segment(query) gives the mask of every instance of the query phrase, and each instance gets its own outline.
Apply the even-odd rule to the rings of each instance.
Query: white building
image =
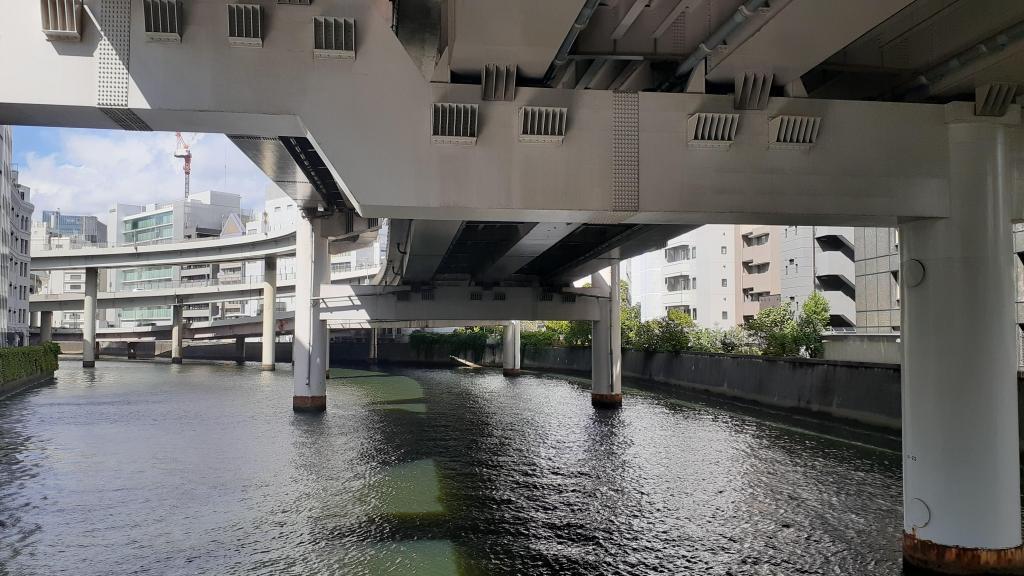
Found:
[[[739,321],[736,306],[736,238],[735,225],[706,225],[670,240],[665,249],[651,252],[630,259],[629,267],[630,289],[632,304],[640,303],[641,320],[649,320],[665,316],[669,310],[675,309],[688,314],[701,326],[716,328],[734,327]]]
[[[29,298],[34,289],[30,274],[31,234],[31,224],[34,207],[30,202],[30,188],[18,183],[18,171],[12,168],[13,145],[12,129],[8,126],[0,126],[0,280],[0,310],[4,311],[0,320],[0,347],[28,345],[28,329],[30,321]]]
[[[181,242],[186,240],[245,234],[249,217],[241,209],[240,195],[214,191],[205,191],[193,194],[188,198],[165,204],[152,204],[144,206],[118,204],[109,211],[107,225],[111,244],[123,246]],[[150,266],[121,269],[108,275],[107,286],[110,291],[144,290],[184,283],[202,284],[221,281],[239,283],[243,281],[242,263],[180,266]],[[108,321],[118,326],[131,326],[169,324],[172,318],[171,307],[154,306],[108,311]],[[183,311],[183,316],[190,321],[204,321],[219,317],[238,315],[242,306],[238,303],[187,305]]]

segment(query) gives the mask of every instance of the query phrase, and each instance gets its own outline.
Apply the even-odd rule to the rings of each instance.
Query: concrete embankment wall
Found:
[[[623,375],[627,378],[640,379],[660,384],[732,397],[775,407],[804,410],[854,420],[872,425],[898,429],[900,425],[900,371],[898,365],[694,353],[676,354],[623,351]],[[591,350],[587,348],[526,348],[523,353],[522,366],[527,369],[589,374],[591,369]],[[446,352],[419,353],[407,344],[383,343],[379,347],[380,359],[389,362],[410,364],[453,365]],[[335,342],[331,358],[336,362],[365,361],[367,348],[365,344]],[[482,358],[468,358],[475,362],[491,366],[501,366],[501,350],[488,348]]]
[[[6,382],[0,381],[0,398],[2,398],[28,388],[47,382],[53,378],[53,373],[41,373]]]
[[[213,361],[223,360],[228,361],[235,360],[234,341],[220,342],[186,341],[183,347],[183,359]],[[171,358],[171,341],[148,341],[135,343],[135,352],[138,359]],[[101,342],[98,357],[127,358],[129,350],[128,344],[124,342]],[[292,360],[292,343],[279,341],[276,345],[276,362],[289,364]],[[246,362],[260,362],[262,354],[261,342],[256,341],[246,342],[245,352]],[[78,355],[82,353],[82,341],[59,341],[62,354]]]

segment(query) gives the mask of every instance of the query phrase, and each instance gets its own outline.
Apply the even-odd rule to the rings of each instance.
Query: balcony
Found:
[[[761,309],[760,302],[753,300],[742,302],[740,306],[740,313],[741,317],[752,317],[757,315]]]
[[[856,307],[855,300],[843,292],[830,290],[821,292],[822,295],[830,305],[830,313],[834,324],[836,320],[840,320],[851,326],[856,326]]]
[[[854,227],[824,226],[815,226],[814,231],[815,239],[823,242],[834,241],[842,242],[851,250],[853,250],[854,231]]]
[[[751,246],[744,245],[740,247],[741,261],[747,264],[757,264],[772,261],[772,252],[770,243],[766,243],[761,245]]]
[[[816,276],[820,279],[827,277],[837,278],[852,288],[855,287],[855,265],[853,260],[844,253],[840,251],[827,251],[819,253],[815,257],[815,269]]]
[[[741,276],[741,286],[742,290],[757,293],[772,293],[772,273],[770,269],[768,271],[760,273],[751,273],[744,271]],[[774,291],[779,291],[777,286]]]
[[[212,267],[209,265],[203,265],[205,266],[185,267],[180,268],[180,275],[182,279],[200,276],[210,277],[212,273]]]

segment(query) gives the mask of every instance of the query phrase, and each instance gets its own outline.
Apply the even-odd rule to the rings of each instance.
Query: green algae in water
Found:
[[[423,541],[401,541],[378,544],[372,547],[368,556],[367,567],[368,573],[395,576],[456,576],[460,574],[457,553],[452,543],[446,540],[425,540]]]
[[[425,459],[391,466],[380,480],[376,481],[373,490],[379,494],[378,498],[383,508],[382,512],[389,515],[398,516],[441,514],[445,511],[440,499],[440,479],[433,459]]]
[[[367,376],[363,377],[351,377],[340,381],[341,385],[359,390],[366,395],[368,401],[372,403],[396,403],[422,399],[424,397],[422,386],[413,379],[403,376]]]

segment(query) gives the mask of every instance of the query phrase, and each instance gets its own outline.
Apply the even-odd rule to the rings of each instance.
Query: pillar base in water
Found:
[[[83,368],[94,368],[95,366],[95,361],[91,360],[83,360],[82,364]]]
[[[592,393],[592,407],[600,409],[614,409],[621,408],[622,404],[622,393],[608,394]]]
[[[273,364],[263,364],[259,367],[261,371],[275,371],[276,369],[275,365]]]
[[[172,357],[171,359],[171,363],[174,364],[182,364],[182,358],[180,357]]]
[[[904,533],[903,538],[903,551],[904,565],[919,569],[919,573],[966,575],[1001,574],[1024,575],[1024,546],[1006,549],[985,549],[960,547],[939,544]]]
[[[517,376],[521,375],[521,370],[514,368],[503,368],[503,376]]]
[[[326,409],[326,396],[293,396],[293,411],[298,412],[324,412]]]

